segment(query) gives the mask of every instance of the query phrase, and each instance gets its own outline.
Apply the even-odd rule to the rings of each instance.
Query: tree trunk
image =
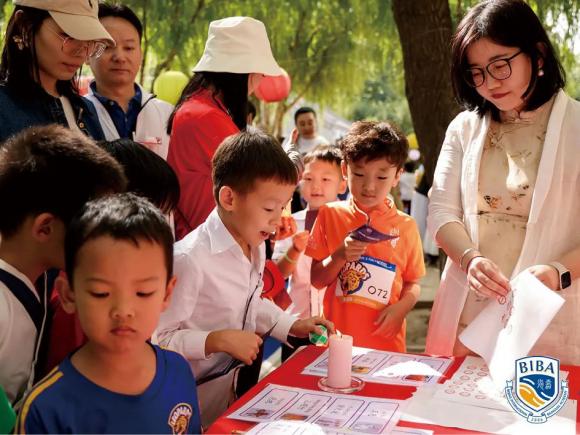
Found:
[[[147,62],[149,48],[148,29],[148,16],[147,12],[148,8],[148,0],[144,0],[143,3],[142,28],[143,30],[142,53],[142,60],[140,70],[139,78],[139,82],[143,87],[145,78],[145,70]]]
[[[269,134],[272,130],[272,122],[271,105],[259,99],[259,104],[260,108],[259,110],[260,114],[259,127]]]
[[[284,116],[290,107],[286,105],[284,101],[282,101],[278,103],[277,102],[272,134],[276,137],[281,137],[283,133],[283,124]]]
[[[419,146],[424,159],[425,172],[429,187],[432,183],[433,174],[447,126],[459,110],[454,98],[450,78],[450,68],[451,60],[450,43],[452,35],[451,17],[448,0],[393,0],[392,7],[399,34],[403,52],[406,94],[409,104],[412,119]]]

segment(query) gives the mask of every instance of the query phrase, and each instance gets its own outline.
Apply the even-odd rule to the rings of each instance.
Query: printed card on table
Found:
[[[436,383],[449,367],[451,363],[450,359],[375,350],[358,347],[353,347],[352,375],[361,378],[367,382],[413,386]],[[327,350],[303,370],[302,374],[318,376],[326,376],[328,365],[328,350]]]
[[[254,433],[354,433],[375,434],[390,433],[400,419],[403,401],[341,394],[335,394],[270,384],[241,408],[228,416],[229,418],[255,422],[265,423],[254,428]]]
[[[489,368],[492,379],[499,387],[504,386],[506,381],[513,379],[515,372],[514,361],[526,356],[541,335],[564,303],[564,299],[556,293],[548,288],[529,272],[522,272],[511,281],[512,290],[502,304],[492,299],[478,316],[474,319],[460,335],[459,340],[467,347],[477,354],[484,358]]]

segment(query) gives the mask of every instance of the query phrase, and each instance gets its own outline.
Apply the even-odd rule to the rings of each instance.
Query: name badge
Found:
[[[336,296],[341,298],[343,302],[349,302],[356,303],[380,310],[389,304],[392,291],[392,287],[396,274],[396,267],[393,263],[386,262],[370,256],[363,256],[357,261],[351,262],[347,262],[339,274],[338,281],[336,288]]]

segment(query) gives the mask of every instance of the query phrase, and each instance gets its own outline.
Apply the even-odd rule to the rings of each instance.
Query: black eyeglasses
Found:
[[[511,76],[512,72],[510,61],[523,52],[521,50],[507,58],[502,58],[491,62],[484,68],[474,67],[466,70],[464,77],[468,85],[476,88],[484,84],[485,80],[485,71],[492,77],[497,80],[506,80]]]

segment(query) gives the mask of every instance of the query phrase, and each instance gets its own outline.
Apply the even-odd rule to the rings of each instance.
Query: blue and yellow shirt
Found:
[[[82,375],[72,364],[69,356],[40,382],[33,389],[25,400],[15,429],[16,433],[169,433],[177,434],[201,432],[200,419],[195,379],[186,360],[177,353],[154,346],[156,354],[157,364],[155,377],[149,387],[141,395],[126,395],[112,392],[97,385]]]

